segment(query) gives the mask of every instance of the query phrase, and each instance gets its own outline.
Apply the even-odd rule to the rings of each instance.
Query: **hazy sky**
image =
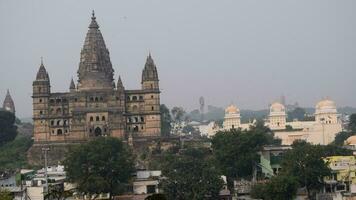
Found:
[[[40,57],[43,56],[46,68],[50,75],[52,91],[67,91],[72,77],[76,79],[80,53],[90,20],[91,10],[95,10],[98,22],[111,56],[116,79],[120,73],[126,89],[140,88],[141,73],[147,55],[150,50],[157,65],[162,93],[161,102],[170,106],[179,105],[189,110],[198,107],[199,96],[205,96],[206,104],[225,106],[232,102],[243,108],[255,109],[266,108],[268,104],[284,94],[290,103],[297,101],[303,106],[312,106],[323,97],[327,96],[336,101],[338,106],[356,106],[356,0],[233,0],[229,1],[225,0],[127,0],[99,1],[77,0],[56,1],[44,0],[0,0],[0,101],[4,98],[7,87],[11,90],[20,117],[27,117],[32,115],[32,84],[40,64]]]

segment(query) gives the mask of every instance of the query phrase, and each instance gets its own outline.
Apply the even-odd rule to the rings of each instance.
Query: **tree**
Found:
[[[257,162],[259,162],[259,156],[257,152],[261,150],[264,145],[275,144],[279,144],[281,141],[276,141],[273,137],[273,133],[266,127],[262,123],[258,122],[256,125],[251,127],[248,131],[239,129],[233,129],[229,131],[218,132],[212,139],[212,146],[215,159],[219,167],[223,174],[227,176],[228,185],[230,189],[233,189],[233,180],[239,178],[250,179],[252,178],[253,170]]]
[[[48,192],[44,197],[45,200],[65,200],[73,195],[73,190],[65,191],[63,187],[59,187],[56,185],[49,185]]]
[[[287,151],[283,157],[281,166],[282,168],[282,173],[287,176],[296,177],[298,182],[301,187],[306,187],[309,199],[314,199],[315,194],[321,189],[324,183],[324,177],[330,175],[331,173],[330,169],[327,165],[322,158],[323,156],[323,149],[318,145],[312,145],[304,141],[297,141],[292,144],[292,149]]]
[[[10,141],[14,140],[17,134],[17,128],[15,125],[15,116],[13,113],[6,111],[0,111],[0,146],[1,146]]]
[[[351,136],[355,135],[356,133],[356,132],[352,133],[354,132],[349,132],[343,131],[339,133],[335,136],[334,142],[333,142],[335,145],[342,146],[344,145],[345,140]]]
[[[145,198],[145,200],[166,200],[168,199],[164,196],[166,195],[160,194],[153,194]]]
[[[349,119],[348,130],[351,132],[356,133],[356,113],[352,114],[351,114]]]
[[[162,181],[162,188],[168,200],[183,200],[187,199],[194,200],[203,200],[201,199],[213,200],[218,199],[219,193],[223,186],[223,182],[218,171],[212,164],[209,157],[211,156],[209,150],[204,148],[190,148],[186,149],[178,155],[170,155],[165,161],[163,169],[163,175],[167,178]]]
[[[26,153],[30,147],[31,147],[33,142],[31,138],[27,137],[19,136],[16,139],[3,145],[4,146],[0,146],[0,171],[3,170],[16,169],[20,169],[28,166],[27,161]]]
[[[182,119],[185,113],[184,109],[181,107],[173,107],[171,111],[173,119],[173,121],[178,122],[180,122]]]
[[[101,137],[79,146],[68,153],[64,162],[68,180],[73,183],[77,184],[77,190],[81,193],[90,197],[95,197],[99,194],[104,193],[109,193],[111,200],[113,195],[116,195],[122,192],[125,185],[129,180],[134,169],[133,156],[131,152],[125,144],[123,144],[121,140],[115,138],[105,137]]]
[[[296,119],[299,121],[305,120],[304,119],[306,112],[303,108],[297,107],[293,110],[288,112],[288,117],[287,115],[288,121],[292,121]]]
[[[252,197],[257,199],[272,200],[290,200],[295,198],[298,187],[298,182],[296,178],[296,177],[291,176],[287,176],[282,174],[271,178],[270,182],[259,184],[253,186],[251,192],[250,191]]]
[[[161,118],[161,135],[164,136],[169,136],[171,131],[171,126],[172,118],[169,110],[165,104],[163,104],[160,106]]]
[[[13,198],[13,197],[9,191],[2,189],[0,189],[0,199],[3,200],[12,200]]]

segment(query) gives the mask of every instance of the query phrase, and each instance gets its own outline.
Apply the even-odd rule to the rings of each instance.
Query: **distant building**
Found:
[[[316,104],[315,111],[315,121],[300,121],[286,122],[286,114],[285,109],[283,105],[277,102],[272,104],[270,108],[270,113],[267,121],[265,124],[274,131],[276,137],[281,139],[283,145],[288,145],[292,144],[296,140],[304,140],[311,143],[316,144],[322,144],[326,145],[334,141],[336,134],[342,131],[342,125],[341,121],[337,112],[336,104],[329,99],[323,99]]]
[[[223,125],[223,127],[225,130],[236,129],[240,127],[241,123],[240,114],[240,110],[234,105],[232,104],[226,108],[225,111],[225,115]]]
[[[70,83],[69,92],[61,93],[55,93],[51,91],[51,87],[49,75],[42,61],[36,77],[33,83],[33,104],[34,138],[35,142],[85,141],[92,137],[103,136],[109,136],[123,138],[127,138],[129,134],[138,137],[155,137],[160,136],[161,125],[160,112],[160,95],[158,74],[156,66],[150,53],[146,60],[142,73],[140,89],[130,90],[125,89],[120,76],[116,85],[114,81],[114,71],[110,60],[110,56],[97,22],[93,12],[93,14],[80,56],[77,86],[72,79]]]
[[[332,172],[332,174],[330,177],[326,177],[325,180],[326,184],[325,185],[325,189],[326,191],[331,193],[340,192],[345,192],[353,194],[353,197],[356,193],[356,161],[355,156],[330,156],[332,157],[327,157],[324,159],[328,164]]]
[[[9,90],[7,90],[7,93],[3,103],[3,107],[2,108],[7,111],[11,112],[15,114],[15,105],[13,100],[10,94]]]

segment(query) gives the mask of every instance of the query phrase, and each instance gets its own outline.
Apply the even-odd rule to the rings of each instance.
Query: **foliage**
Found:
[[[171,131],[171,126],[172,118],[169,110],[165,104],[163,104],[160,106],[161,118],[161,135],[164,136],[169,136],[169,135]]]
[[[8,143],[0,147],[0,170],[19,169],[27,166],[27,161],[26,154],[27,150],[31,147],[33,142],[31,138],[27,137],[17,137],[15,140]]]
[[[10,112],[6,111],[0,111],[0,146],[1,146],[8,142],[12,141],[16,138],[17,132],[17,128],[15,125],[15,119],[16,119],[14,114]]]
[[[290,200],[295,198],[298,187],[298,182],[296,178],[292,176],[280,175],[274,177],[267,183],[258,184],[252,187],[251,195],[252,197],[257,199],[272,200]]]
[[[228,179],[229,188],[232,189],[232,179],[242,178],[249,179],[252,177],[253,169],[256,163],[259,162],[259,155],[256,153],[261,150],[262,146],[266,145],[275,144],[279,144],[281,141],[273,139],[273,134],[268,128],[264,126],[262,122],[257,122],[256,125],[251,127],[248,131],[244,130],[237,129],[233,129],[229,131],[218,132],[212,139],[212,145],[214,156],[219,167],[224,175],[226,175]]]
[[[335,156],[352,156],[353,154],[352,150],[344,148],[341,147],[334,144],[330,144],[328,145],[317,145],[317,148],[319,148],[322,154],[322,157]]]
[[[13,197],[10,192],[6,190],[0,189],[0,199],[3,200],[12,200],[13,198]]]
[[[145,200],[166,200],[168,199],[164,196],[166,195],[160,194],[153,194],[145,198]]]
[[[352,114],[351,114],[349,119],[348,130],[354,133],[356,133],[356,113]]]
[[[162,187],[167,198],[171,200],[182,200],[189,199],[194,200],[209,199],[213,200],[218,198],[219,193],[223,185],[223,181],[220,176],[216,168],[212,165],[211,158],[211,154],[208,149],[200,148],[189,148],[179,154],[180,155],[175,155],[171,154],[165,159],[165,163],[163,169],[163,175],[168,178],[162,181]]]
[[[304,120],[304,119],[306,112],[303,108],[299,107],[297,107],[293,110],[288,112],[287,115],[287,119],[288,121],[292,121],[296,119],[296,120],[300,121]]]
[[[351,136],[356,135],[356,132],[349,132],[343,131],[339,133],[335,136],[335,139],[333,143],[336,145],[341,146],[343,146],[346,139],[350,137]]]
[[[128,181],[134,169],[133,156],[131,152],[121,140],[115,138],[105,137],[101,137],[82,145],[74,149],[66,155],[66,158],[64,162],[66,173],[67,171],[67,177],[69,181],[77,184],[77,190],[83,194],[91,196],[94,196],[101,193],[109,193],[111,199],[112,195],[116,195],[122,192],[125,185]]]
[[[73,192],[75,192],[70,190],[65,192],[63,187],[59,187],[56,185],[49,185],[48,190],[48,192],[44,197],[45,200],[66,200],[68,198],[73,196]]]
[[[180,122],[182,120],[185,113],[184,109],[181,107],[173,107],[171,111],[172,115],[173,121],[178,122]]]
[[[324,177],[330,175],[331,172],[327,164],[323,160],[322,158],[324,154],[323,149],[320,145],[312,145],[304,141],[297,141],[292,144],[293,149],[287,151],[284,156],[282,162],[282,173],[287,176],[296,177],[298,182],[301,187],[306,187],[308,193],[309,199],[313,199],[315,193],[319,191],[322,187],[324,183]]]

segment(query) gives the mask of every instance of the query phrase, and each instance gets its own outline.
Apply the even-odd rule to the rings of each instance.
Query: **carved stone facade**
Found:
[[[131,133],[133,137],[141,137],[160,136],[160,95],[158,75],[156,67],[151,55],[148,56],[142,74],[141,89],[135,90],[125,90],[120,77],[116,85],[113,78],[114,72],[110,59],[109,52],[106,46],[93,12],[92,19],[82,48],[78,72],[78,81],[77,88],[73,80],[70,82],[69,92],[63,93],[52,93],[49,75],[46,70],[42,62],[33,85],[33,103],[34,137],[36,142],[84,141],[96,136],[109,136],[123,138],[127,138]]]

